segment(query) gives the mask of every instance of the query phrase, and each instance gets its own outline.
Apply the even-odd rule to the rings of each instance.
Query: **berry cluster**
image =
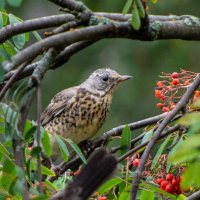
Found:
[[[159,178],[156,180],[157,184],[161,187],[159,188],[167,192],[172,194],[176,194],[178,195],[182,193],[180,186],[180,182],[181,178],[180,176],[175,177],[171,174],[169,173],[164,177],[166,178],[161,177],[163,178]]]
[[[183,94],[193,81],[197,75],[198,74],[190,71],[182,70],[178,73],[179,72],[173,72],[172,74],[168,73],[162,73],[163,75],[159,77],[163,78],[163,81],[159,81],[157,82],[157,86],[155,89],[154,93],[156,98],[160,99],[161,102],[157,103],[157,107],[161,108],[163,112],[169,112],[169,111],[174,109],[176,105],[177,102],[179,101]],[[199,92],[198,90],[194,92],[194,96],[193,101],[196,101],[200,95],[200,90]]]

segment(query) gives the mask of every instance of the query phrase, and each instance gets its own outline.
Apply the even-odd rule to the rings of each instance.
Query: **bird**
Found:
[[[113,94],[119,84],[133,77],[126,75],[121,75],[115,71],[109,68],[101,68],[94,71],[84,82],[77,86],[71,87],[63,90],[55,95],[49,104],[44,111],[41,116],[41,123],[44,128],[48,132],[52,135],[57,134],[64,138],[70,138],[75,144],[79,144],[84,141],[89,140],[94,137],[103,124],[109,111],[112,100]],[[51,138],[53,145],[54,152],[58,152],[58,147],[55,147],[55,139]]]

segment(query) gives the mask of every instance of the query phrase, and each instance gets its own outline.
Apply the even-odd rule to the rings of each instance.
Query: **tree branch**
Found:
[[[192,194],[188,197],[187,196],[186,200],[199,200],[200,198],[200,190],[198,190],[198,191]]]
[[[147,146],[141,158],[141,160],[140,164],[137,168],[133,178],[131,196],[131,200],[135,200],[136,198],[137,191],[139,186],[139,182],[147,159],[148,159],[149,154],[154,145],[156,141],[159,137],[164,129],[174,116],[185,107],[194,92],[200,84],[200,74],[198,74],[196,78],[189,88],[187,90],[183,96],[177,104],[175,108],[171,111],[170,111],[166,117],[161,123],[158,128],[155,132],[153,137],[152,138],[152,139]]]
[[[56,15],[39,18],[28,20],[24,21],[20,23],[16,23],[11,25],[8,25],[0,29],[0,43],[2,43],[9,39],[11,37],[18,34],[36,30],[58,26],[64,23],[75,20],[75,16],[74,16],[70,14],[64,14],[60,15]]]
[[[44,49],[46,50],[53,47],[56,48],[60,48],[82,40],[88,40],[88,38],[93,40],[98,39],[119,37],[121,38],[125,38],[141,40],[149,41],[163,39],[173,39],[196,40],[200,40],[200,28],[199,24],[200,22],[199,18],[197,18],[190,16],[183,16],[177,17],[171,18],[170,16],[168,21],[150,20],[147,31],[137,31],[133,30],[129,22],[113,22],[111,23],[83,28],[76,30],[51,36],[28,47],[16,55],[12,57],[12,61],[10,63],[4,64],[4,68],[8,71],[22,64],[26,59],[28,57],[32,58],[38,56]]]

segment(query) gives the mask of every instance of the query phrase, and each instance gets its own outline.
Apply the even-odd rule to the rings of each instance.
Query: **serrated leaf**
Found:
[[[68,149],[66,145],[60,137],[56,134],[55,133],[55,138],[61,152],[62,156],[66,162],[67,160],[68,162],[69,157],[69,153]]]
[[[23,0],[7,0],[8,4],[11,6],[15,7],[19,7],[21,5],[22,1]]]
[[[130,151],[131,143],[131,132],[130,128],[126,125],[122,132],[121,139],[120,149],[121,155],[125,154],[129,149]]]
[[[154,192],[146,190],[143,190],[141,191],[140,200],[154,200],[155,194],[154,196]]]
[[[65,140],[68,142],[68,143],[72,148],[78,155],[85,165],[86,163],[87,165],[87,161],[85,157],[78,146],[70,139],[69,138]]]
[[[23,48],[24,44],[25,44],[26,38],[25,34],[24,33],[22,34],[18,34],[20,35],[13,36],[13,41],[16,47],[19,49]],[[21,21],[15,16],[11,14],[9,14],[9,20],[10,24],[20,23]]]
[[[161,155],[165,149],[169,141],[170,141],[171,135],[169,135],[164,141],[161,145],[156,154],[152,162],[151,169],[153,169],[156,165],[158,162]]]
[[[132,27],[136,30],[139,30],[141,26],[141,21],[138,9],[134,0],[133,6],[131,19],[131,23]]]
[[[48,133],[46,132],[48,131],[43,130],[42,133],[41,141],[42,139],[42,145],[46,155],[49,157],[52,155],[52,148],[50,138]]]
[[[140,17],[143,18],[145,17],[145,11],[142,3],[141,0],[135,0],[136,2],[137,7],[139,12]]]
[[[127,0],[124,7],[123,8],[122,14],[123,12],[123,14],[127,14],[129,11],[132,5],[133,0]]]
[[[101,195],[108,192],[110,190],[114,187],[121,183],[122,181],[123,183],[123,180],[118,178],[113,178],[109,180],[102,185],[101,186],[98,190],[98,193]]]

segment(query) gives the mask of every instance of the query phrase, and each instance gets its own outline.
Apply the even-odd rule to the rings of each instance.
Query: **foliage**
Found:
[[[42,164],[41,171],[43,178],[42,186],[44,194],[38,192],[38,179],[37,175],[38,167],[38,158],[41,154],[48,158],[52,156],[53,152],[51,141],[55,140],[59,148],[64,161],[69,161],[71,148],[82,161],[86,165],[87,161],[81,149],[69,139],[64,138],[58,135],[52,135],[46,131],[43,127],[39,127],[41,135],[41,146],[35,144],[37,133],[38,122],[26,119],[24,128],[22,134],[19,130],[18,126],[20,115],[21,104],[28,92],[27,83],[27,79],[16,87],[14,92],[10,90],[5,99],[5,103],[0,103],[0,162],[1,166],[0,171],[0,195],[2,198],[21,199],[25,181],[28,185],[28,193],[31,198],[44,199],[48,199],[56,192],[65,188],[72,179],[81,169],[76,172],[69,170],[65,172],[62,176],[51,182],[49,178],[55,176],[55,172]],[[178,124],[182,127],[160,138],[148,160],[145,165],[145,169],[143,172],[143,179],[140,183],[137,198],[142,200],[151,199],[184,199],[196,190],[200,188],[200,178],[196,175],[200,173],[199,144],[199,132],[200,128],[199,121],[200,116],[199,111],[200,103],[199,99],[200,91],[196,90],[191,101],[186,105],[186,113],[180,120],[176,120],[170,123],[167,128],[171,128]],[[153,137],[158,124],[154,124],[145,128],[141,131],[143,135],[136,143],[132,144],[132,133],[129,127],[125,126],[120,137],[119,147],[121,156],[127,153],[135,146],[144,145],[119,163],[119,167],[117,175],[105,182],[91,198],[99,199],[103,196],[109,199],[130,199],[130,193],[133,176],[141,161],[141,156],[145,148],[145,144]],[[163,112],[168,112],[175,108],[177,101],[181,99],[184,93],[195,78],[198,73],[183,70],[179,73],[175,72],[171,74],[165,72],[162,77],[165,81],[159,81],[155,90],[155,96],[161,100],[157,106],[161,108]],[[7,41],[0,45],[0,61],[1,63],[9,59],[23,48],[29,42],[30,32],[12,36],[12,39]],[[127,0],[123,10],[123,14],[132,13],[131,24],[136,31],[140,30],[146,15],[146,4],[141,0]],[[0,28],[22,22],[22,20],[14,15],[2,8],[0,12]],[[23,165],[23,171],[16,163],[16,159],[14,156],[15,147],[13,142],[16,136],[21,139],[21,148],[24,156]],[[23,0],[2,0],[0,6],[1,8],[7,3],[14,7],[20,6]],[[41,39],[37,32],[32,32],[37,40]],[[3,79],[3,71],[0,71],[0,78]],[[152,0],[153,4],[158,1]]]

